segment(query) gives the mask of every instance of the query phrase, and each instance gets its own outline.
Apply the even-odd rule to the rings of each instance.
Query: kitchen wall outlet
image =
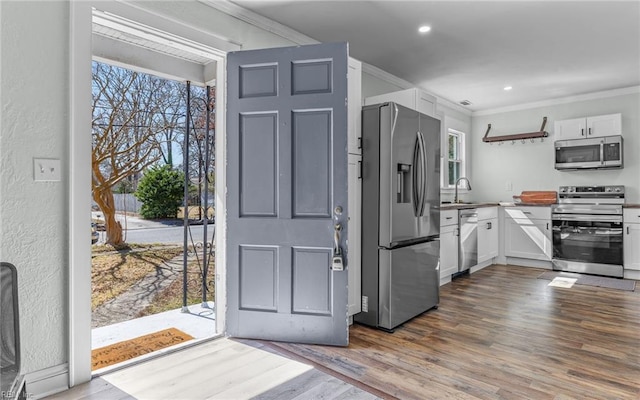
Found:
[[[508,191],[512,191],[512,182],[508,181],[507,183],[506,181],[505,190]]]
[[[361,308],[362,312],[368,312],[368,296],[362,296],[362,306]]]
[[[58,159],[42,159],[34,158],[34,181],[60,181],[62,176],[61,171],[61,161]]]

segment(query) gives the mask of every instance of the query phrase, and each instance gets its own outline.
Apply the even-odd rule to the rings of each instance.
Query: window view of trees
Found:
[[[124,245],[122,226],[117,220],[114,192],[135,192],[139,180],[147,169],[153,166],[167,166],[171,169],[183,170],[183,160],[188,159],[190,168],[189,179],[197,194],[191,203],[200,204],[205,177],[205,166],[208,153],[210,189],[213,189],[213,129],[210,133],[208,147],[205,142],[206,134],[207,104],[205,87],[191,86],[191,92],[189,157],[185,157],[184,140],[187,123],[187,84],[98,62],[93,62],[92,103],[93,114],[92,125],[92,189],[93,199],[104,215],[106,234],[106,243],[116,246]],[[214,127],[215,94],[210,93],[210,127]]]

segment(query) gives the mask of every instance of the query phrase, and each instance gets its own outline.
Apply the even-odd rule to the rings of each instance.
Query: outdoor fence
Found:
[[[142,206],[142,202],[138,201],[136,197],[132,194],[129,193],[125,194],[114,194],[115,207],[117,211],[122,212],[128,212],[139,213]]]

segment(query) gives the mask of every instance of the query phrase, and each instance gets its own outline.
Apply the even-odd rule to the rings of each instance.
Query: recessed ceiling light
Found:
[[[430,31],[431,29],[431,27],[426,25],[422,25],[424,26],[420,26],[418,30],[421,33],[426,33]]]
[[[506,91],[508,91],[512,90],[512,86],[508,86],[504,87],[505,92]]]

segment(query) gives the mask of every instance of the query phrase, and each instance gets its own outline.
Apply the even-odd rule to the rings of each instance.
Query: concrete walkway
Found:
[[[162,266],[156,267],[156,270],[143,278],[126,291],[96,308],[92,313],[92,328],[95,328],[133,319],[137,317],[138,313],[148,306],[152,303],[156,295],[166,288],[177,279],[181,278],[181,273],[183,269],[183,254],[164,263]],[[195,259],[195,255],[190,255],[188,261]]]

